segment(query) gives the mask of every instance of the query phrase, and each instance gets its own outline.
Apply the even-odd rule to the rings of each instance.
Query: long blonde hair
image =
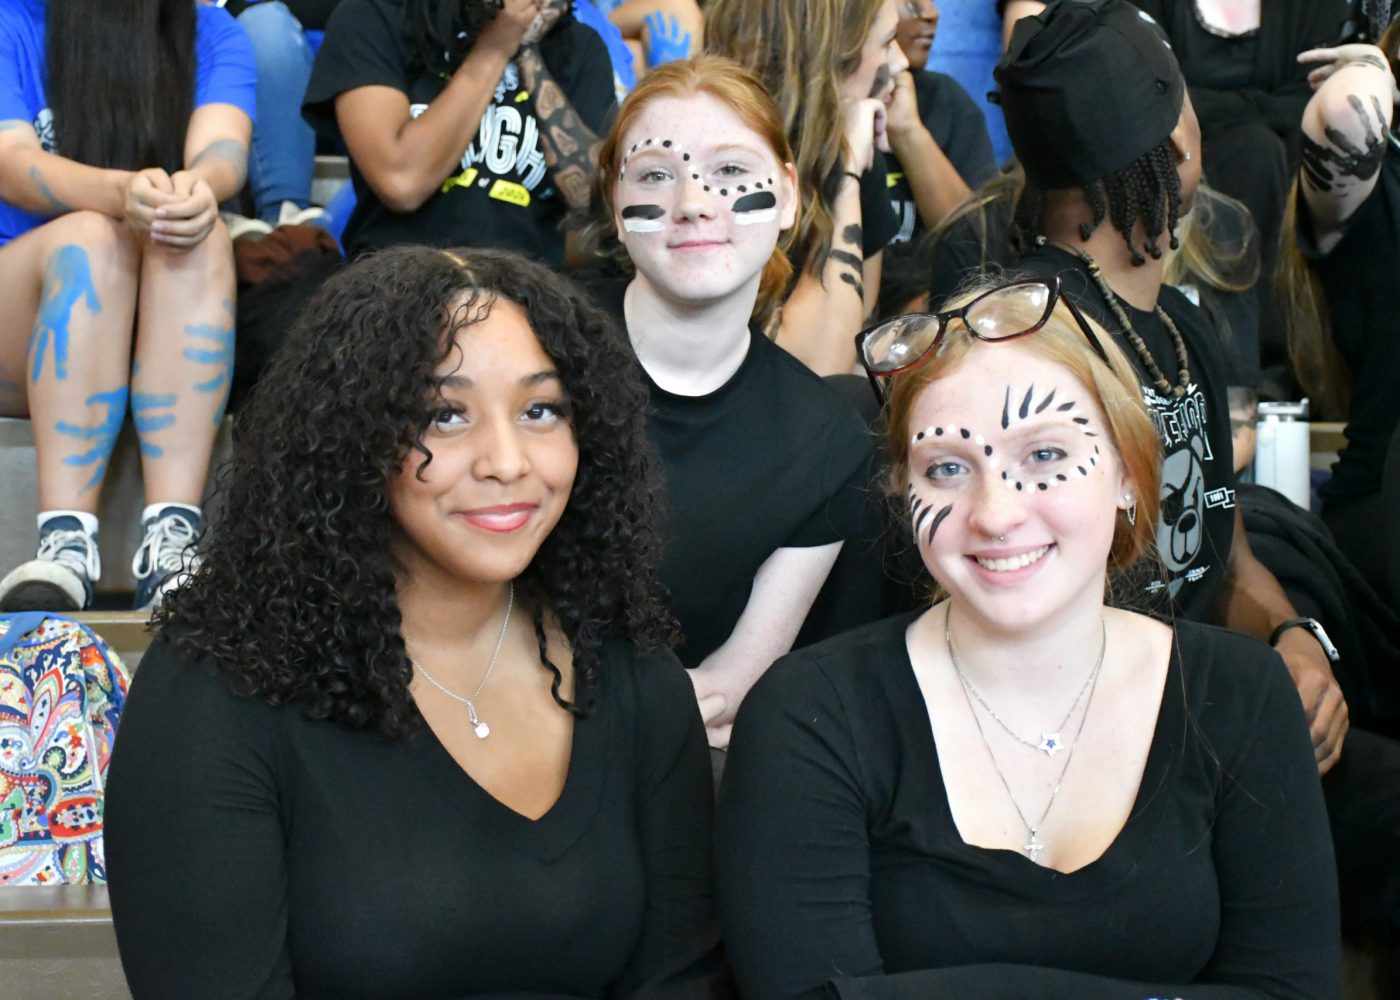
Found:
[[[886,0],[715,0],[706,11],[706,49],[732,59],[753,72],[776,101],[787,138],[795,152],[802,205],[793,237],[793,251],[805,269],[818,274],[832,246],[834,232],[833,205],[842,177],[842,164],[846,148],[840,84],[858,68],[867,37]]]

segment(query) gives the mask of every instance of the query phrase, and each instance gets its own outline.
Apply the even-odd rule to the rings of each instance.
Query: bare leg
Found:
[[[0,368],[0,415],[30,417],[33,428],[38,465],[40,510],[69,509],[95,513],[102,479],[126,410],[131,334],[140,261],[133,238],[123,223],[97,213],[83,211],[62,216],[0,247]]]
[[[199,506],[204,491],[215,434],[223,414],[231,383],[234,351],[234,307],[235,281],[231,242],[221,222],[207,238],[189,253],[176,253],[144,243],[134,365],[131,380],[131,407],[140,443],[147,503],[174,502]]]

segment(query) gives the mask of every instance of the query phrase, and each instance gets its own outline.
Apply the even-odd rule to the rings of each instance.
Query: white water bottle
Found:
[[[1297,402],[1262,402],[1258,404],[1257,440],[1254,462],[1254,482],[1277,490],[1305,511],[1310,505],[1309,402],[1306,398]]]

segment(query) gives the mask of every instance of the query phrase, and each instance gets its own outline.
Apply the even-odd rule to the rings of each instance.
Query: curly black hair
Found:
[[[388,480],[409,461],[432,461],[424,440],[442,386],[436,371],[453,349],[456,331],[484,317],[498,298],[518,304],[560,374],[580,455],[566,512],[516,583],[517,594],[533,607],[542,663],[554,673],[554,698],[565,709],[584,716],[605,637],[620,637],[646,649],[676,639],[675,627],[659,598],[652,571],[659,549],[652,510],[653,464],[643,428],[647,398],[637,362],[616,324],[567,279],[507,252],[403,246],[363,258],[330,279],[303,312],[239,419],[233,459],[220,480],[198,571],[167,598],[154,623],[185,652],[217,661],[239,694],[304,705],[309,715],[400,737],[418,724],[397,599]],[[574,704],[559,695],[560,673],[545,655],[544,620],[551,612],[571,646],[576,680]]]
[[[1094,211],[1094,221],[1080,225],[1080,235],[1086,242],[1106,215],[1127,244],[1133,266],[1143,266],[1145,259],[1133,240],[1134,225],[1139,221],[1143,223],[1145,239],[1142,249],[1154,259],[1160,259],[1162,255],[1159,239],[1165,230],[1172,250],[1179,248],[1176,232],[1182,209],[1182,197],[1174,147],[1168,137],[1124,169],[1083,189]]]

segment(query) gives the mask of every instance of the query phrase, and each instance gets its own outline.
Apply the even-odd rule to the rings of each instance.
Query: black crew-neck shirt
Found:
[[[651,399],[646,431],[658,457],[664,492],[660,500],[663,550],[658,576],[685,637],[676,652],[684,666],[696,667],[729,637],[747,604],[757,570],[777,549],[814,547],[871,536],[869,493],[872,487],[876,443],[863,420],[841,393],[757,330],[751,329],[748,352],[736,372],[715,391],[695,397],[670,393],[646,378]],[[624,296],[628,280],[585,275],[584,285],[625,330]],[[814,641],[835,633],[821,622],[809,622],[805,637]]]
[[[563,264],[564,238],[561,228],[567,208],[546,167],[534,97],[525,88],[515,61],[509,62],[479,123],[476,137],[441,186],[415,212],[399,213],[382,204],[352,157],[349,170],[358,202],[342,237],[349,256],[401,243],[498,248],[517,251],[557,269]],[[409,100],[411,116],[418,117],[445,88],[452,74],[447,66],[415,72],[407,69],[413,52],[405,32],[405,0],[340,0],[330,19],[303,100],[303,114],[321,135],[341,139],[334,108],[337,95],[364,86],[386,86],[403,92]],[[560,25],[539,43],[543,61],[580,119],[597,134],[605,133],[615,104],[612,69],[604,44],[594,30],[573,21]]]

